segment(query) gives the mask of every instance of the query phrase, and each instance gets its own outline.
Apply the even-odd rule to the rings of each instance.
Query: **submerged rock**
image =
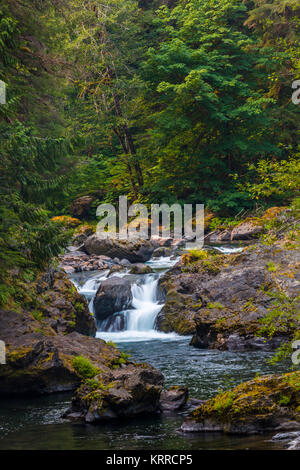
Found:
[[[116,257],[120,259],[127,259],[130,263],[144,262],[149,260],[156,246],[152,241],[139,239],[132,242],[126,240],[112,239],[101,239],[96,236],[98,235],[93,235],[88,237],[84,244],[86,250],[88,254],[105,255],[112,258]]]
[[[279,376],[273,375],[265,376],[243,383],[231,390],[219,394],[215,397],[207,401],[192,412],[180,429],[185,432],[204,432],[219,431],[231,434],[252,434],[275,431],[288,430],[300,430],[300,372],[294,372]]]

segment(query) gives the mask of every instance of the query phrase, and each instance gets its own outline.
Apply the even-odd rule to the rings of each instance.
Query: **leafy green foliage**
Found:
[[[266,199],[272,201],[276,200],[276,197],[280,199],[282,203],[287,203],[292,201],[295,197],[299,196],[300,180],[300,155],[299,153],[287,160],[275,161],[277,160],[262,160],[257,163],[257,165],[250,165],[248,169],[256,171],[256,182],[247,183],[247,188],[252,197],[261,200]]]

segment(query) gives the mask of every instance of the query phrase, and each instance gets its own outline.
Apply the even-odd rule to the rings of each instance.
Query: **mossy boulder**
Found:
[[[66,335],[56,334],[48,336],[34,329],[35,324],[28,328],[28,332],[22,335],[22,328],[18,329],[18,324],[14,314],[10,312],[13,318],[10,322],[7,316],[6,319],[17,328],[15,339],[4,335],[7,351],[7,364],[0,367],[0,396],[18,396],[47,394],[73,390],[80,384],[81,377],[73,366],[73,357],[83,356],[89,359],[94,366],[109,371],[113,367],[113,363],[119,359],[121,354],[117,349],[107,345],[104,341],[86,336],[75,332]],[[29,330],[33,327],[33,332]]]
[[[199,311],[203,306],[203,301],[198,282],[199,280],[199,273],[215,275],[220,269],[225,260],[224,255],[216,255],[204,250],[193,250],[183,255],[178,263],[159,280],[159,298],[165,302],[163,307],[157,316],[155,325],[157,329],[165,332],[175,332],[182,335],[188,335],[194,333],[196,325],[195,322]]]
[[[73,420],[75,418],[90,423],[99,423],[121,417],[130,417],[151,414],[159,411],[159,400],[162,389],[163,381],[163,376],[158,370],[147,364],[134,364],[126,361],[107,373],[102,372],[90,380],[85,380],[81,386],[76,390],[72,400],[72,406],[64,416]]]
[[[251,434],[275,431],[300,429],[300,371],[278,376],[272,375],[260,377],[241,384],[233,389],[219,394],[215,397],[207,401],[194,410],[180,428],[186,432],[200,432],[219,431],[231,434]]]

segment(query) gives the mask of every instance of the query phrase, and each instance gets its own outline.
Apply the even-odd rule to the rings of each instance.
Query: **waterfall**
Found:
[[[142,332],[154,330],[155,319],[162,307],[162,304],[158,304],[157,293],[159,278],[152,274],[143,275],[143,283],[138,282],[134,282],[131,287],[132,297],[132,308],[121,312],[116,313],[103,321],[99,330],[108,332],[129,331],[144,331]]]
[[[154,330],[156,317],[164,305],[159,303],[158,294],[158,286],[159,278],[172,266],[176,263],[177,259],[172,259],[168,257],[163,258],[153,259],[146,263],[154,269],[154,273],[141,275],[132,275],[128,274],[128,270],[118,273],[114,273],[110,276],[108,270],[91,274],[87,273],[76,274],[70,277],[79,292],[85,296],[88,302],[90,311],[94,312],[94,298],[101,282],[110,277],[119,277],[127,276],[132,278],[131,290],[132,296],[132,308],[122,311],[116,313],[103,320],[97,333],[97,337],[118,342],[127,341],[141,341],[157,339],[164,340],[168,340],[172,337],[177,337],[176,333],[165,333]]]
[[[126,318],[126,329],[132,331],[146,331],[153,330],[156,317],[163,305],[158,304],[157,297],[158,279],[155,279],[152,275],[148,275],[144,284],[140,285],[136,283],[133,284],[131,289],[133,297],[132,303],[133,309],[127,310],[125,314]]]

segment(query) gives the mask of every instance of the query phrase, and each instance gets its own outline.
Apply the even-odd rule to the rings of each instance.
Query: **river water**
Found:
[[[160,449],[164,450],[177,449],[185,450],[208,449],[278,449],[282,444],[271,442],[269,435],[244,437],[240,436],[226,436],[219,433],[206,433],[188,434],[178,431],[186,413],[160,415],[102,425],[71,424],[60,417],[70,404],[71,394],[62,394],[53,396],[27,399],[1,400],[0,405],[0,449],[140,449]],[[106,340],[112,340],[122,350],[130,353],[133,359],[150,363],[164,373],[166,386],[175,385],[187,385],[192,398],[207,399],[222,389],[252,378],[257,374],[278,373],[286,371],[287,364],[272,366],[265,363],[271,353],[261,352],[234,352],[211,350],[200,350],[189,346],[191,337],[183,337],[173,333],[167,334],[154,330],[155,317],[162,307],[157,298],[157,285],[160,276],[177,261],[169,258],[151,259],[147,264],[154,270],[154,274],[138,275],[129,275],[127,271],[113,274],[115,276],[125,276],[132,280],[132,308],[115,314],[114,321],[100,323],[97,336]],[[79,291],[86,296],[93,311],[93,298],[100,284],[108,275],[108,271],[75,274],[71,278]],[[221,247],[220,251],[227,252],[232,249]],[[125,321],[120,321],[121,315]]]

